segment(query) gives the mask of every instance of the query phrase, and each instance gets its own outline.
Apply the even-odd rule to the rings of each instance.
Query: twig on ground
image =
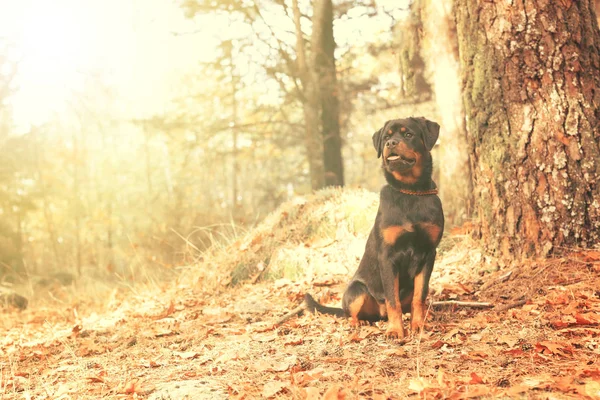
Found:
[[[300,305],[280,318],[280,319],[276,321],[274,325],[278,326],[295,316],[302,314],[303,312],[306,308],[306,306],[304,302],[303,301]]]
[[[435,301],[431,303],[431,307],[436,308],[451,306],[463,307],[468,308],[489,308],[493,307],[493,304],[488,302],[478,302],[464,301],[451,300],[447,301]]]
[[[509,271],[498,278],[493,280],[490,280],[484,283],[479,290],[484,291],[497,284],[500,283],[507,282],[505,281],[509,280],[513,273],[513,271]]]
[[[506,311],[513,308],[519,307],[526,304],[528,300],[523,300],[516,302],[497,306],[492,310],[496,312],[501,312]]]

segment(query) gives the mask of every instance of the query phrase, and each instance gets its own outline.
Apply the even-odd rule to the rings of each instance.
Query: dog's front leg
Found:
[[[428,288],[430,277],[433,269],[436,253],[435,249],[427,255],[425,262],[420,272],[415,277],[413,281],[414,285],[414,292],[411,307],[411,325],[412,335],[423,329],[425,321],[425,301],[428,294]]]
[[[402,318],[402,307],[400,299],[400,289],[398,272],[396,271],[389,255],[384,250],[382,256],[379,261],[380,265],[380,272],[384,291],[388,321],[388,327],[386,331],[386,336],[399,338],[401,339],[405,337],[405,333]]]

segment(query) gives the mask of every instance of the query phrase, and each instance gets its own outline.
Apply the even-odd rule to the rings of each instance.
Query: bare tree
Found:
[[[333,33],[333,6],[331,0],[315,0],[313,7],[313,22],[312,45],[314,68],[318,77],[318,85],[320,89],[320,100],[321,126],[323,145],[324,178],[326,186],[344,186],[344,172],[342,156],[342,142],[340,134],[339,107],[339,92],[337,80],[336,62],[334,54],[336,45]]]

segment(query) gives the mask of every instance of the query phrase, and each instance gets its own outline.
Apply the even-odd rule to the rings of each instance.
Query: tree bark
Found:
[[[344,172],[341,148],[343,143],[340,136],[339,105],[336,68],[334,52],[336,46],[333,34],[333,8],[331,0],[315,0],[313,10],[313,31],[311,39],[311,45],[313,65],[318,78],[320,93],[321,119],[321,125],[323,145],[323,157],[325,186],[344,186]]]
[[[590,246],[600,239],[600,74],[600,34],[590,0],[544,0],[492,2],[481,0],[467,0],[454,3],[462,74],[463,95],[474,184],[475,206],[478,213],[479,232],[488,248],[506,260],[522,256],[544,255],[563,246]]]
[[[462,103],[460,83],[460,71],[456,27],[452,11],[453,0],[420,0],[423,35],[423,52],[435,99],[441,119],[442,132],[435,160],[439,167],[439,182],[440,197],[444,206],[445,218],[448,226],[457,225],[471,218],[473,206],[473,190],[467,143],[465,114]]]

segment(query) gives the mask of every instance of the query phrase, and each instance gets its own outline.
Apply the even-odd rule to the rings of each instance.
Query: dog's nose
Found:
[[[398,143],[399,142],[395,139],[391,139],[386,142],[386,147],[389,148],[395,147]]]

